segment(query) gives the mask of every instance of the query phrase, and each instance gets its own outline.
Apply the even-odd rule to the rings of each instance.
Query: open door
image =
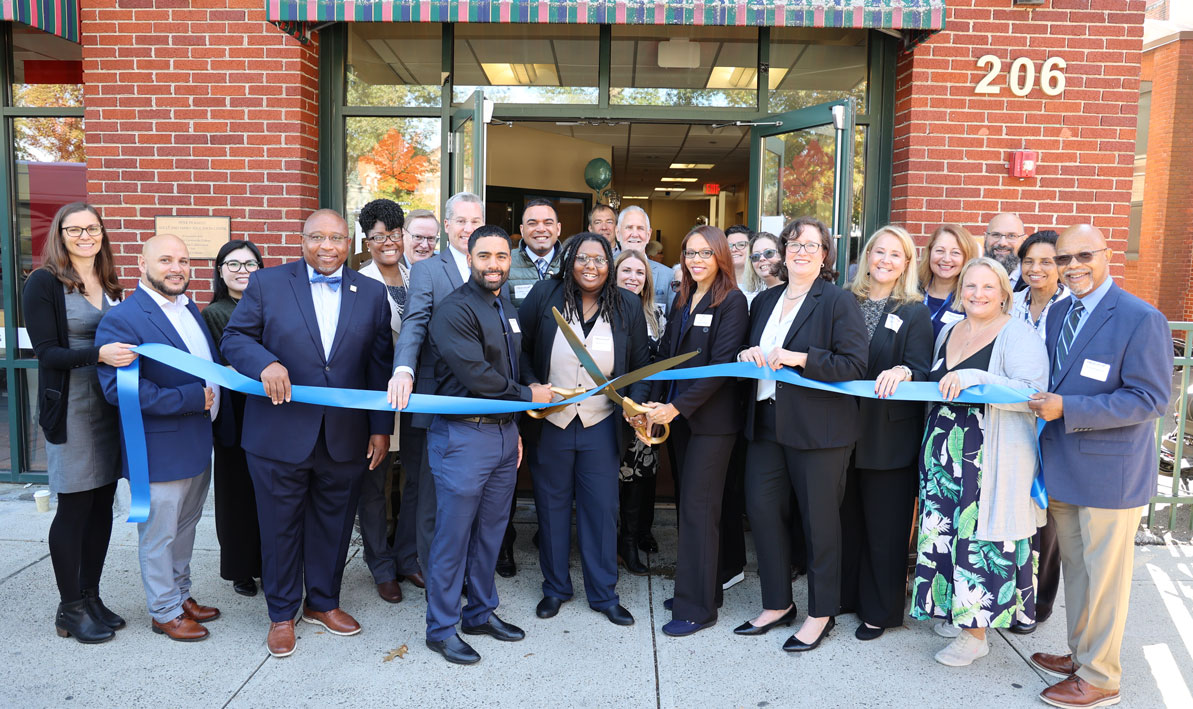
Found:
[[[827,224],[837,241],[837,269],[843,281],[848,264],[847,240],[852,216],[854,131],[855,101],[850,98],[772,116],[751,125],[751,149],[749,207],[749,220],[751,229],[779,234],[785,224],[801,216],[813,216]]]
[[[452,112],[449,144],[450,158],[450,177],[451,195],[462,191],[472,192],[485,200],[485,144],[487,124],[492,113],[492,102],[485,99],[482,91],[477,89],[463,105]],[[450,195],[444,195],[445,202]]]

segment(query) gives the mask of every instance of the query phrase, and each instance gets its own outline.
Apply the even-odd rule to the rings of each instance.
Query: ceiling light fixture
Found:
[[[525,63],[482,63],[481,68],[490,84],[496,86],[516,86],[520,85],[537,86],[559,86],[558,74],[553,64]]]
[[[715,164],[707,163],[670,163],[670,169],[675,170],[699,170],[712,169]]]
[[[661,180],[663,182],[673,182],[690,183],[697,182],[699,178],[693,177],[662,177]]]
[[[647,196],[623,196],[622,200],[647,200],[650,198]]]
[[[757,85],[757,67],[714,66],[711,71],[706,85],[706,89],[755,89]],[[787,72],[785,68],[771,68],[768,75],[769,88],[773,90],[781,83]]]
[[[655,191],[668,192],[682,192],[686,191],[685,188],[665,186],[666,187],[658,187],[654,188]]]

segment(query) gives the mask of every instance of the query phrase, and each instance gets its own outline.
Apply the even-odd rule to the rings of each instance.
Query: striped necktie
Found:
[[[546,277],[549,265],[545,258],[540,257],[534,262],[538,273],[540,281]]]
[[[1065,320],[1057,347],[1055,371],[1059,372],[1066,360],[1076,336],[1076,332],[1085,311],[1085,307],[1080,299],[1075,299],[1074,304],[1067,315]]]

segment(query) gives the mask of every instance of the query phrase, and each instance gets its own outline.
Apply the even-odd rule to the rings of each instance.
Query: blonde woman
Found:
[[[777,237],[768,232],[757,232],[751,238],[749,244],[749,266],[746,270],[741,286],[749,303],[761,291],[780,283],[780,273],[783,269],[783,256]]]
[[[934,335],[938,335],[945,325],[958,321],[963,318],[958,309],[952,307],[954,300],[953,294],[961,270],[967,262],[982,255],[980,244],[967,229],[958,224],[945,223],[936,228],[924,250],[924,256],[918,270],[919,283],[924,295],[923,300],[931,312]]]

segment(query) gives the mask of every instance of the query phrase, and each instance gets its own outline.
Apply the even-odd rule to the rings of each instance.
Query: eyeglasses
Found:
[[[803,242],[791,241],[786,244],[787,251],[791,253],[804,253],[811,255],[817,254],[823,245],[818,242]]]
[[[582,266],[593,265],[597,268],[605,267],[608,263],[608,259],[603,256],[593,256],[586,254],[577,254],[574,261]]]
[[[681,281],[677,280],[674,280],[669,283],[671,292],[676,292],[680,289]]]
[[[1079,263],[1088,264],[1093,260],[1094,254],[1108,250],[1109,246],[1104,248],[1090,251],[1084,251],[1073,255],[1065,254],[1057,254],[1055,257],[1055,262],[1058,267],[1063,268],[1069,265],[1075,257]]]
[[[228,260],[221,264],[233,272],[238,272],[243,270],[251,273],[259,269],[261,265],[258,261],[252,260],[248,261]]]
[[[384,232],[368,236],[367,240],[372,243],[378,245],[384,244],[387,240],[396,243],[401,243],[403,238],[402,230],[400,228],[389,232]]]
[[[71,238],[80,238],[84,232],[91,236],[100,236],[103,232],[103,228],[98,224],[93,224],[86,227],[71,226],[67,227],[62,227],[61,231]]]
[[[411,234],[410,237],[414,242],[419,243],[434,244],[438,240],[439,236],[437,235],[419,235]]]
[[[319,244],[328,241],[333,245],[338,246],[346,243],[349,239],[348,235],[336,234],[329,235],[320,233],[302,234],[304,239],[312,243]]]
[[[987,232],[985,236],[989,240],[997,242],[998,241],[1014,241],[1018,239],[1023,238],[1023,234],[992,232]]]
[[[741,251],[747,249],[749,245],[749,240],[743,240],[741,241],[733,242],[729,243],[729,247],[731,251]]]
[[[776,258],[779,252],[775,249],[766,249],[762,251],[753,253],[750,256],[751,262],[757,262],[763,259],[770,260]]]
[[[716,253],[710,249],[703,249],[698,251],[694,250],[685,250],[683,253],[684,259],[691,260],[697,257],[703,260],[709,260],[713,258]]]

